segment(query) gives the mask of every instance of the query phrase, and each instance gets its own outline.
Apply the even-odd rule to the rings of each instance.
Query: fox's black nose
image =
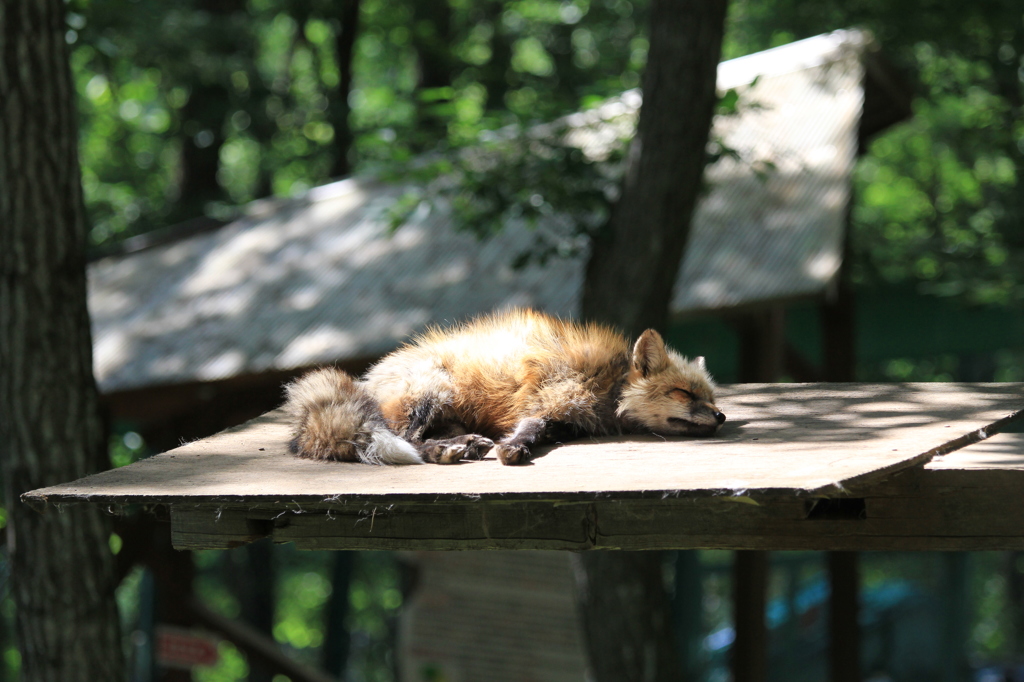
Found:
[[[720,412],[715,411],[717,412],[714,412],[714,416],[720,426],[722,424],[726,421],[726,415]]]

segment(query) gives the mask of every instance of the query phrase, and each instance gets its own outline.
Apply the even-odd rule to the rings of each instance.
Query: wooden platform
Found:
[[[638,437],[590,440],[550,447],[526,467],[502,467],[493,458],[451,466],[376,467],[367,465],[299,460],[285,453],[289,430],[281,412],[272,412],[238,427],[126,467],[24,494],[24,501],[40,509],[75,502],[101,504],[115,513],[133,505],[169,507],[175,546],[182,548],[224,548],[267,536],[305,548],[342,549],[653,549],[672,548],[813,549],[1024,549],[1024,511],[1018,501],[1024,486],[1024,434],[1014,433],[1024,419],[1024,384],[749,384],[722,388],[718,406],[730,417],[717,437],[705,439]]]

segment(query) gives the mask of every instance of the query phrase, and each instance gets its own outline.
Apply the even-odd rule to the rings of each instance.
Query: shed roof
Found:
[[[356,177],[317,188],[297,200],[255,202],[243,218],[223,228],[129,254],[108,257],[91,264],[89,305],[93,321],[95,371],[102,391],[112,392],[154,385],[213,380],[338,360],[371,358],[387,352],[427,324],[455,320],[506,306],[531,306],[565,317],[577,313],[583,266],[579,259],[558,260],[516,271],[510,267],[511,258],[531,245],[533,233],[515,225],[485,242],[456,230],[449,215],[439,211],[417,216],[392,235],[385,212],[402,188]],[[858,124],[864,102],[864,56],[871,51],[870,38],[858,31],[840,31],[720,64],[719,87],[738,89],[742,98],[740,115],[715,119],[714,134],[739,153],[741,159],[724,158],[707,170],[711,188],[699,207],[673,301],[674,313],[683,314],[822,294],[840,266],[850,178],[858,143]],[[580,145],[603,144],[602,137],[633,127],[640,104],[640,94],[632,90],[598,108],[569,117],[581,129]]]

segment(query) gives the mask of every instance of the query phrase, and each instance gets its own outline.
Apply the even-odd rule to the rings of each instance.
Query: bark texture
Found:
[[[727,0],[654,0],[650,12],[650,48],[642,85],[644,100],[621,196],[605,229],[594,239],[586,273],[582,306],[583,318],[613,324],[636,338],[647,327],[666,330],[672,293],[688,237],[692,215],[699,196],[705,161],[705,149],[716,97],[715,89]],[[593,679],[604,682],[679,680],[679,666],[671,622],[671,605],[662,580],[664,559],[661,552],[594,552],[574,556],[579,589],[578,598]]]
[[[642,81],[643,103],[621,196],[605,229],[594,239],[585,279],[582,306],[583,318],[610,323],[635,336],[648,327],[665,330],[674,283],[679,271],[701,185],[709,129],[714,108],[717,66],[720,56],[727,0],[656,0],[652,3],[648,60]]]
[[[61,0],[0,0],[0,368],[0,448],[8,512],[7,540],[12,569],[12,593],[17,609],[15,628],[22,657],[22,681],[123,680],[123,662],[116,608],[114,558],[108,547],[110,526],[99,510],[89,507],[40,515],[18,502],[20,493],[95,472],[103,458],[105,445],[92,369],[91,344],[85,292],[85,225],[78,159],[75,102],[65,41],[64,4]]]

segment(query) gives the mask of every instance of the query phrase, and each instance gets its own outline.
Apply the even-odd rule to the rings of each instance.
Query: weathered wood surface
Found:
[[[725,387],[718,402],[729,418],[718,436],[704,439],[643,436],[584,440],[552,448],[525,467],[502,467],[493,458],[451,466],[376,467],[362,464],[298,460],[285,452],[290,433],[282,412],[272,412],[246,424],[125,467],[31,493],[33,499],[60,501],[85,499],[104,504],[189,501],[195,503],[239,500],[260,505],[275,500],[331,505],[358,499],[435,501],[438,497],[527,498],[570,497],[577,500],[614,492],[654,498],[700,491],[836,491],[858,480],[867,480],[929,459],[957,440],[1024,408],[1024,387],[1020,384],[959,385],[953,384],[882,385],[770,384]]]
[[[1024,442],[1019,434],[1007,433],[984,440],[1024,408],[1024,386],[1018,384],[771,385],[739,385],[723,389],[719,405],[730,417],[719,437],[708,439],[625,438],[559,445],[526,467],[502,467],[491,459],[452,466],[379,467],[298,460],[284,453],[289,429],[276,411],[237,428],[126,467],[28,494],[26,501],[37,505],[85,500],[115,507],[126,504],[169,505],[176,547],[230,547],[265,535],[306,548],[429,549],[542,549],[719,547],[761,549],[1024,549],[1024,516],[1012,504],[1024,483]]]

